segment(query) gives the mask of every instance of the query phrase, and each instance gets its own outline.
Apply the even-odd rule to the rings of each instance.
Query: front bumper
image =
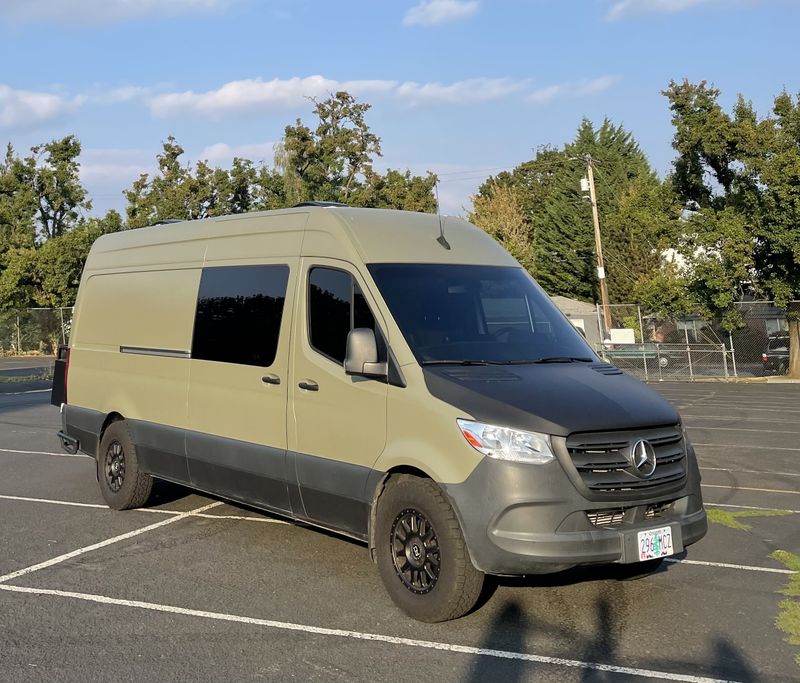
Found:
[[[667,526],[671,528],[675,553],[679,553],[687,546],[701,539],[707,532],[707,521],[700,490],[700,477],[693,451],[690,446],[687,461],[687,476],[680,484],[663,487],[645,495],[639,494],[632,499],[590,500],[577,490],[558,460],[541,467],[485,458],[465,482],[445,487],[459,517],[473,563],[477,569],[490,574],[507,575],[545,574],[580,565],[638,562],[637,535],[639,531]],[[592,523],[590,514],[618,514],[613,525],[599,526]]]

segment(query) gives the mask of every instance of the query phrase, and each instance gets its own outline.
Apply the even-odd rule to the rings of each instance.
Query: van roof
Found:
[[[107,234],[99,238],[91,250],[95,260],[102,254],[122,256],[119,252],[163,245],[196,242],[236,235],[294,234],[299,239],[302,232],[303,255],[325,256],[360,259],[363,263],[449,263],[517,266],[517,262],[491,236],[461,218],[442,216],[444,233],[450,249],[439,244],[439,218],[434,214],[393,210],[310,205],[278,210],[231,215],[200,220],[171,223]],[[95,261],[94,267],[104,267]]]

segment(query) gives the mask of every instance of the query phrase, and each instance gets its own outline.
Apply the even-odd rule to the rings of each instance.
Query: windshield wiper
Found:
[[[551,357],[544,357],[528,361],[528,363],[542,364],[551,363],[560,363],[583,362],[593,362],[594,359],[585,357],[559,356],[555,356]]]
[[[498,363],[494,361],[482,360],[431,360],[429,361],[423,361],[419,364],[423,366],[440,365],[450,365],[473,366],[483,366]]]

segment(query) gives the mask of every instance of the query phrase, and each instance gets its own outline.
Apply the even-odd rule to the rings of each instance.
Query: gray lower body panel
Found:
[[[541,466],[514,463],[485,458],[464,483],[444,486],[458,513],[474,566],[488,574],[517,575],[550,573],[581,565],[637,562],[638,558],[638,532],[648,529],[671,527],[675,554],[702,538],[708,529],[700,491],[700,477],[692,454],[686,482],[678,490],[654,491],[650,497],[626,500],[621,496],[615,501],[588,501],[572,484],[558,461]],[[623,511],[612,525],[596,525],[592,523],[590,515]]]
[[[375,472],[369,468],[271,447],[139,420],[128,420],[143,470],[155,476],[262,509],[329,528],[363,540],[367,538],[371,499],[367,491],[367,482]],[[62,415],[63,433],[79,441],[81,450],[95,458],[106,414],[66,404]]]

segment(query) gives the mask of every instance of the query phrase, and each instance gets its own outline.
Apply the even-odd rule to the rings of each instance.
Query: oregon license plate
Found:
[[[638,545],[639,561],[644,561],[668,556],[674,554],[672,531],[670,527],[664,527],[638,532]]]

